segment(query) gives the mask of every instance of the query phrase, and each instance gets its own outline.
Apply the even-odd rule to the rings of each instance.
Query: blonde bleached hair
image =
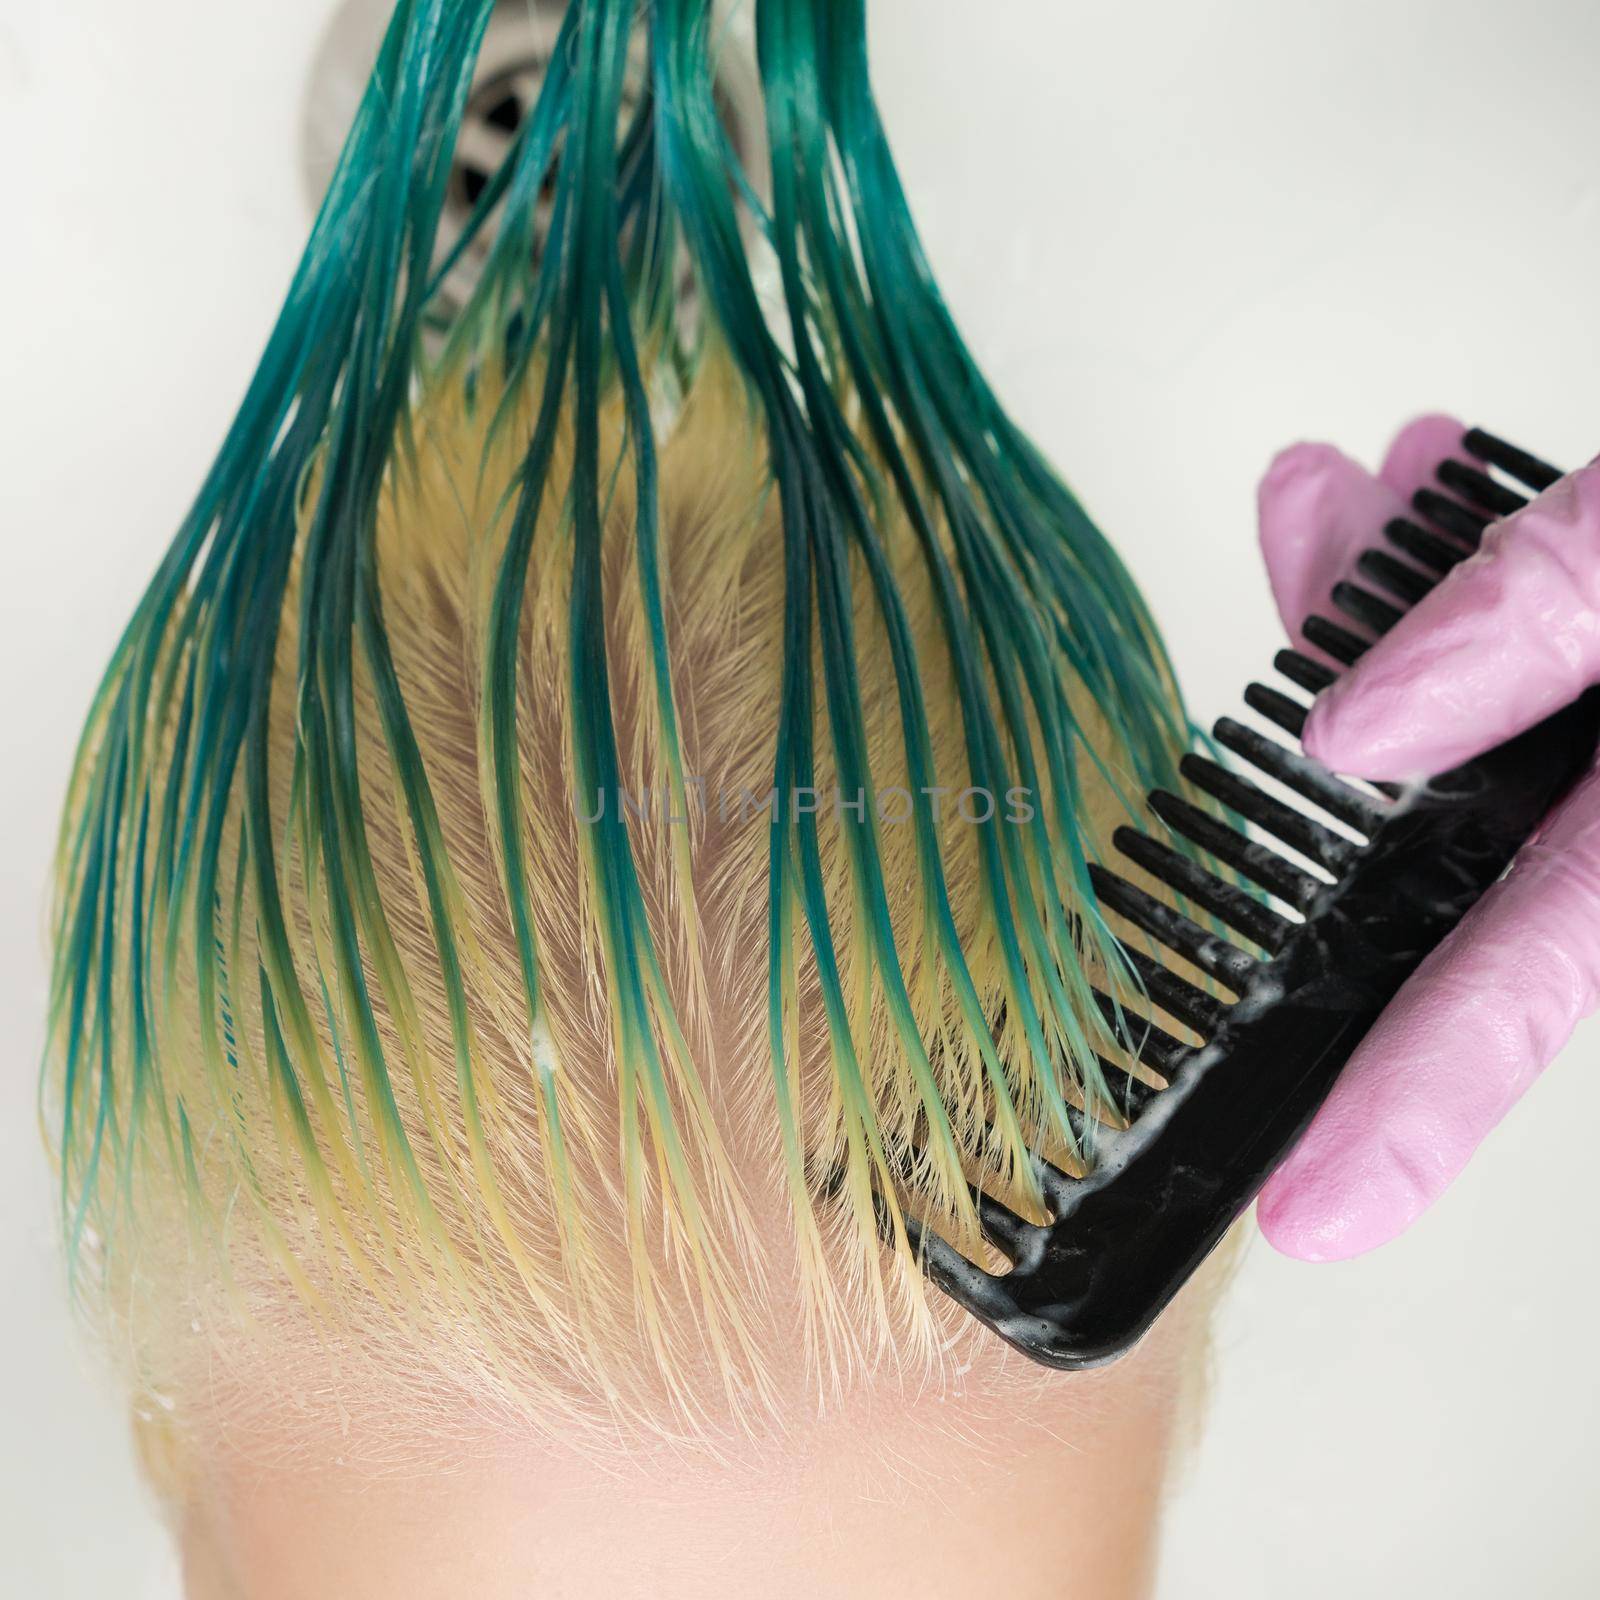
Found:
[[[1116,1102],[1100,1052],[1117,1046],[1090,992],[1128,982],[1086,872],[1138,792],[1173,777],[1188,732],[1149,619],[1098,532],[1000,411],[948,322],[911,230],[869,94],[860,4],[764,0],[757,12],[774,197],[750,246],[735,211],[757,206],[715,125],[709,5],[665,0],[644,8],[651,90],[633,122],[618,122],[637,9],[618,0],[574,0],[542,98],[479,206],[496,231],[479,289],[436,335],[438,206],[487,0],[405,0],[265,360],[210,479],[120,644],[91,714],[63,822],[47,1096],[76,1281],[124,1335],[141,1385],[190,1396],[223,1352],[322,1349],[401,1405],[448,1387],[522,1419],[638,1420],[667,1432],[778,1411],[772,1352],[798,1341],[824,1394],[863,1370],[928,1366],[948,1333],[926,1297],[909,1219],[981,1256],[972,1184],[1042,1213],[1028,1151],[1081,1165],[1083,1117]],[[697,331],[678,315],[685,260],[697,286]],[[758,295],[752,253],[776,267],[777,303]],[[554,216],[533,257],[540,193],[554,181]]]

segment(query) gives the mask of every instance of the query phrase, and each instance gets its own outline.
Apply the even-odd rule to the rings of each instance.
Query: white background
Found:
[[[1278,642],[1253,543],[1252,484],[1274,449],[1297,436],[1328,437],[1372,461],[1392,427],[1422,408],[1451,408],[1569,464],[1595,453],[1600,355],[1599,8],[1582,0],[980,0],[872,0],[878,79],[909,188],[957,314],[999,386],[1128,556],[1164,624],[1197,714],[1224,712]],[[303,79],[331,0],[0,0],[0,133],[8,218],[0,251],[0,696],[0,1215],[0,1590],[31,1597],[175,1596],[176,1573],[131,1468],[119,1416],[72,1337],[62,1305],[33,1100],[43,984],[41,885],[70,747],[103,658],[209,459],[272,321],[306,222],[294,158]],[[1170,1515],[1162,1600],[1600,1594],[1594,1260],[1600,1033],[1590,1026],[1424,1225],[1380,1255],[1335,1269],[1295,1266],[1256,1244],[1222,1318],[1220,1375],[1206,1444]]]

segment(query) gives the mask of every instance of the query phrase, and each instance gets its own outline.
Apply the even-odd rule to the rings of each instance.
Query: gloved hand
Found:
[[[1572,791],[1515,863],[1411,978],[1358,1050],[1307,1133],[1262,1193],[1257,1217],[1269,1242],[1288,1255],[1316,1261],[1348,1258],[1388,1241],[1409,1226],[1456,1177],[1481,1142],[1600,1000],[1600,776],[1592,772]],[[1305,749],[1331,768],[1375,780],[1408,780],[1444,771],[1530,726],[1600,680],[1600,465],[1600,460],[1568,476],[1486,534],[1480,552],[1457,567],[1316,703],[1304,731]],[[1259,491],[1261,541],[1278,607],[1293,635],[1355,559],[1461,437],[1460,424],[1431,416],[1403,431],[1376,478],[1328,446],[1297,445],[1276,458]]]

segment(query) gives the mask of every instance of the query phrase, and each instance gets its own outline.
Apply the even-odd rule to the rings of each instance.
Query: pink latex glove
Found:
[[[1592,772],[1573,790],[1502,879],[1422,965],[1362,1043],[1309,1130],[1260,1195],[1258,1218],[1267,1240],[1288,1255],[1312,1261],[1346,1259],[1398,1236],[1436,1199],[1600,998],[1600,777]],[[1600,459],[1570,475],[1486,533],[1480,553],[1458,566],[1315,704],[1303,736],[1307,751],[1328,766],[1374,780],[1410,780],[1447,770],[1536,722],[1600,680],[1600,466]],[[1435,416],[1412,424],[1397,440],[1377,478],[1327,446],[1299,445],[1277,457],[1260,489],[1261,540],[1275,595],[1292,633],[1391,517],[1460,437],[1461,425]]]

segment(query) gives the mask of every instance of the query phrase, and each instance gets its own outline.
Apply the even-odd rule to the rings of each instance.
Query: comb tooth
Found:
[[[1449,534],[1475,549],[1481,541],[1482,534],[1489,521],[1487,517],[1469,510],[1458,502],[1433,490],[1424,488],[1416,491],[1412,499],[1413,508]]]
[[[995,1276],[968,1260],[938,1232],[908,1211],[902,1213],[902,1222],[909,1245],[921,1261],[925,1270],[951,1294],[973,1296],[981,1293],[980,1285],[991,1285],[998,1281]],[[885,1239],[893,1240],[894,1234],[888,1207],[879,1196],[876,1203],[880,1232]]]
[[[1471,428],[1465,435],[1462,442],[1465,449],[1479,459],[1499,469],[1537,493],[1549,488],[1563,476],[1560,470],[1497,437],[1479,428]]]
[[[1251,685],[1246,692],[1246,702],[1297,738],[1301,736],[1309,711],[1278,692],[1261,685]],[[1280,651],[1275,661],[1278,670],[1312,692],[1317,693],[1337,680],[1336,673],[1292,651]],[[1402,786],[1375,781],[1371,787],[1392,799],[1398,798],[1402,791]]]
[[[1120,1006],[1106,993],[1095,988],[1091,992],[1114,1038],[1143,1064],[1152,1068],[1170,1081],[1190,1047],[1125,1005]]]
[[[1440,482],[1480,510],[1496,518],[1507,516],[1527,505],[1526,497],[1497,482],[1481,471],[1450,458],[1439,465],[1437,475]]]
[[[1447,574],[1452,568],[1466,558],[1467,553],[1428,530],[1405,518],[1395,518],[1385,525],[1384,534],[1389,542],[1423,566],[1440,576]]]
[[[943,1246],[942,1253],[955,1254],[944,1240],[932,1230],[925,1229],[918,1218],[908,1214],[902,1218],[908,1241],[913,1251],[930,1259],[935,1255],[935,1246]],[[893,1229],[888,1206],[879,1192],[874,1188],[873,1198],[880,1236],[888,1240],[893,1240]],[[970,1263],[962,1264],[971,1267]]]
[[[1158,789],[1149,796],[1150,807],[1168,826],[1222,861],[1239,870],[1273,894],[1302,911],[1307,911],[1325,886],[1266,847],[1253,842],[1182,798]]]
[[[1123,944],[1120,952],[1140,981],[1152,1004],[1191,1027],[1204,1038],[1210,1038],[1220,1025],[1227,1008],[1225,1004],[1184,980],[1137,949]]]
[[[1095,1051],[1095,1058],[1112,1092],[1111,1105],[1131,1123],[1161,1088],[1136,1078],[1127,1064],[1114,1062]],[[1137,1052],[1140,1060],[1168,1076],[1175,1056],[1186,1048],[1181,1042],[1146,1023],[1140,1022],[1154,1034],[1149,1051]],[[1132,1050],[1117,1022],[1115,1004],[1099,990],[1091,991],[1119,1043]],[[1075,1138],[1082,1140],[1086,1135],[1086,1114],[1069,1102],[1065,1106],[1069,1126]],[[1002,1006],[998,1019],[992,1024],[994,1037],[999,1038],[1005,1013]],[[1106,1119],[1096,1111],[1095,1120],[1105,1123]]]
[[[1090,864],[1089,872],[1098,900],[1186,958],[1212,978],[1219,980],[1236,994],[1241,994],[1261,968],[1257,961],[1219,935],[1208,932],[1186,916],[1099,865]]]
[[[1338,673],[1296,650],[1286,649],[1279,651],[1273,661],[1277,671],[1302,690],[1315,695],[1337,680]]]
[[[1032,1150],[1027,1153],[1036,1181],[1053,1218],[1060,1215],[1070,1204],[1073,1188],[1078,1181]]]
[[[1335,605],[1347,616],[1380,636],[1390,630],[1405,613],[1355,583],[1342,581],[1334,585],[1331,596]]]
[[[1246,704],[1284,731],[1297,738],[1301,735],[1308,713],[1307,708],[1275,689],[1259,683],[1253,683],[1247,686],[1244,696]]]
[[[1379,550],[1366,550],[1358,558],[1358,568],[1362,574],[1408,606],[1414,605],[1429,593],[1435,585],[1434,581],[1410,566]]]
[[[1302,632],[1308,642],[1345,665],[1353,665],[1368,648],[1368,642],[1338,625],[1320,616],[1314,615],[1307,618],[1302,626]]]
[[[1122,1112],[1129,1122],[1135,1121],[1161,1089],[1131,1075],[1126,1067],[1112,1062],[1097,1053],[1096,1058],[1113,1091],[1113,1102],[1118,1110]]]
[[[1244,816],[1336,876],[1342,876],[1352,865],[1358,850],[1349,841],[1258,788],[1243,777],[1206,758],[1188,754],[1179,765],[1183,775],[1237,813]]]
[[[1223,863],[1242,872],[1264,888],[1302,909],[1310,903],[1319,884],[1266,847],[1258,845],[1208,812],[1169,791],[1155,790],[1146,799],[1153,813],[1175,834],[1183,837]]]
[[[1225,883],[1170,847],[1125,826],[1115,831],[1112,842],[1119,852],[1185,898],[1204,908],[1268,952],[1276,954],[1292,930],[1293,924],[1239,886]]]
[[[1383,811],[1355,789],[1338,780],[1317,763],[1228,717],[1217,722],[1213,734],[1221,745],[1300,794],[1330,814],[1370,838],[1383,820]],[[1246,689],[1246,703],[1261,711],[1260,697],[1274,692],[1254,683]]]
[[[1025,1219],[975,1185],[968,1184],[984,1237],[1014,1263],[1027,1249],[1030,1233],[1037,1233],[1036,1226]]]

